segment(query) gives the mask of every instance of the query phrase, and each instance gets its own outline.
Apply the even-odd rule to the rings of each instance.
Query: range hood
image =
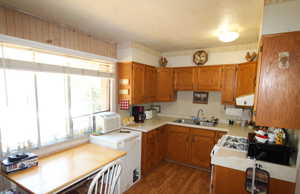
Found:
[[[253,106],[254,104],[254,94],[248,94],[250,95],[245,95],[237,97],[236,98],[236,105],[241,106]]]

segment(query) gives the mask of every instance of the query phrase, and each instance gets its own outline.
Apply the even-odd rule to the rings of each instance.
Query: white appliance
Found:
[[[249,146],[247,138],[243,137],[227,135],[223,135],[221,139],[218,140],[217,144],[215,144],[211,152],[211,158],[218,152],[220,148],[234,151],[241,152],[247,152],[248,150],[248,146]]]
[[[112,112],[102,112],[104,113],[99,113],[94,115],[93,118],[94,124],[93,122],[93,127],[96,132],[99,132],[104,134],[114,130],[120,129],[121,123],[120,115],[116,113]]]
[[[146,110],[145,113],[147,121],[148,120],[153,118],[153,110]]]
[[[101,129],[104,131],[111,131],[101,135],[90,135],[90,142],[96,144],[106,147],[123,151],[127,152],[126,156],[121,159],[123,166],[120,178],[120,192],[122,193],[129,189],[131,186],[140,180],[141,164],[141,132],[135,131],[131,131],[127,129],[120,129],[120,116],[119,119],[115,119],[116,117],[111,117],[110,122],[112,123],[104,126],[117,126],[118,124],[118,129],[113,131],[105,128],[105,127]]]
[[[250,94],[248,95],[240,96],[236,98],[236,105],[243,106],[253,106],[254,104],[254,94]]]

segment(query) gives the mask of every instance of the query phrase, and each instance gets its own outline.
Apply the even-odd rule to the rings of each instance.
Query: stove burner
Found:
[[[247,152],[248,148],[248,140],[246,138],[233,136],[228,136],[228,134],[221,143],[222,147],[233,150],[237,151],[246,152]]]

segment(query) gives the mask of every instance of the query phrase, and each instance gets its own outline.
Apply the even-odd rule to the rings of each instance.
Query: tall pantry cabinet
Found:
[[[300,31],[296,32],[291,32],[264,36],[262,40],[262,51],[261,62],[259,65],[260,71],[259,80],[258,78],[259,84],[256,95],[256,125],[295,129],[300,129],[300,53]]]

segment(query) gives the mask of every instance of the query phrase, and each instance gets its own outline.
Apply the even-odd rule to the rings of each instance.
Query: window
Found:
[[[28,72],[12,70],[6,70],[6,85],[5,87],[4,80],[4,75],[1,71],[1,80],[0,84],[1,90],[1,94],[3,94],[7,86],[7,96],[1,95],[1,110],[0,114],[1,120],[1,136],[2,150],[6,152],[11,150],[18,149],[25,147],[36,147],[38,143],[38,134],[36,118],[36,104],[34,84],[34,77],[32,72]]]
[[[38,103],[39,121],[40,127],[41,141],[42,145],[49,143],[54,142],[60,139],[67,137],[69,133],[68,131],[69,127],[68,112],[67,89],[66,79],[63,74],[51,73],[37,73],[37,89]]]
[[[15,150],[24,150],[36,148],[85,135],[91,132],[93,124],[92,120],[93,114],[104,111],[110,111],[111,73],[112,68],[110,64],[103,64],[98,62],[81,59],[74,57],[51,54],[26,48],[18,47],[9,47],[5,44],[0,44],[1,50],[0,55],[2,66],[0,62],[0,116],[1,120],[0,125],[0,152],[7,154]],[[53,65],[49,70],[49,64]],[[105,77],[98,76],[103,74]],[[27,65],[28,69],[23,67]]]
[[[91,77],[87,76],[81,76],[74,75],[70,76],[71,100],[71,113],[73,124],[73,129],[74,135],[78,135],[88,132],[92,127],[92,116],[94,113],[106,111],[110,110],[109,104],[110,106],[110,80],[106,78]]]

